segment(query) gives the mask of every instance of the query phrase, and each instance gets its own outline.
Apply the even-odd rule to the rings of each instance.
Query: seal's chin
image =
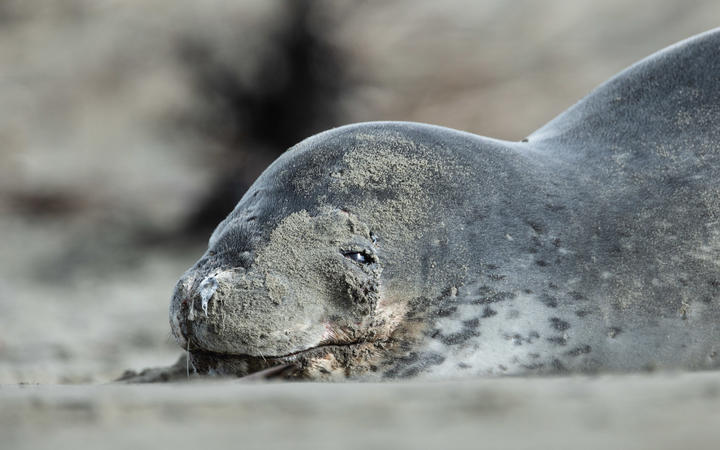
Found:
[[[259,375],[256,378],[306,379],[330,378],[335,379],[341,379],[352,375],[358,367],[358,361],[368,361],[369,354],[376,354],[382,344],[363,341],[359,342],[336,344],[326,344],[280,356],[268,356],[234,355],[217,353],[209,351],[195,350],[190,350],[190,361],[195,371],[200,374],[243,377]],[[361,368],[365,371],[373,368],[368,366]]]
[[[190,352],[190,362],[195,371],[199,374],[206,375],[234,376],[243,377],[261,372],[276,367],[283,367],[293,373],[300,368],[293,360],[293,356],[267,357],[261,357],[246,355],[234,355],[224,354],[207,351],[195,350]],[[284,378],[286,374],[282,374]]]

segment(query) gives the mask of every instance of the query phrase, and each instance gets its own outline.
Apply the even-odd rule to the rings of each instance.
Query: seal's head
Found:
[[[386,339],[391,329],[392,311],[379,311],[381,264],[371,230],[353,214],[343,210],[326,208],[311,216],[306,209],[291,213],[279,221],[262,245],[254,246],[250,242],[261,233],[258,220],[245,217],[229,220],[213,236],[208,253],[178,284],[171,312],[174,332],[180,341],[185,340],[198,359],[198,364],[210,364],[215,370],[243,373],[273,363],[288,361],[311,350],[328,358],[334,347],[351,347]],[[240,358],[218,358],[218,354],[240,356]],[[224,367],[215,367],[221,359]]]
[[[409,139],[408,134],[430,132],[418,126],[390,124],[369,124],[338,129],[310,138],[285,153],[261,175],[227,218],[214,230],[207,252],[179,281],[170,308],[170,319],[176,340],[190,351],[197,371],[244,374],[282,363],[296,364],[304,375],[315,377],[318,373],[348,375],[375,369],[401,334],[413,333],[402,324],[411,298],[439,295],[436,280],[458,268],[443,265],[444,271],[434,270],[426,254],[442,244],[442,234],[429,237],[439,222],[435,209],[445,204],[461,182],[446,170],[453,160],[440,152],[416,144],[426,139]],[[453,217],[443,217],[444,224],[452,223]]]

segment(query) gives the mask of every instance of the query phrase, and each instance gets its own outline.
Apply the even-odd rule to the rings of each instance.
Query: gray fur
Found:
[[[438,377],[668,368],[716,368],[720,363],[720,132],[720,32],[712,31],[668,48],[630,67],[521,143],[499,141],[436,126],[389,122],[355,124],[316,135],[291,148],[266,170],[212,235],[208,251],[179,281],[170,309],[173,332],[181,345],[189,347],[196,371],[245,374],[275,365],[290,364],[287,375],[319,379],[340,377],[363,378]],[[364,264],[352,259],[363,253]]]

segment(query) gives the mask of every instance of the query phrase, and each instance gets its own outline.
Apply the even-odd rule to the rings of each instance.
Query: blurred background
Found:
[[[225,216],[264,167],[292,144],[325,129],[357,121],[404,120],[434,123],[502,139],[519,140],[574,103],[596,86],[628,65],[672,43],[716,26],[720,3],[708,0],[573,1],[411,1],[129,0],[0,0],[0,383],[66,383],[110,381],[129,369],[172,364],[182,352],[170,335],[166,310],[175,281],[202,253],[212,228]]]

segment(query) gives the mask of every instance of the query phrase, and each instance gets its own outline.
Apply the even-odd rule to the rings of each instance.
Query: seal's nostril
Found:
[[[218,287],[218,282],[214,276],[209,276],[201,283],[199,287],[199,291],[201,299],[201,303],[202,309],[206,317],[208,316],[208,305]]]

